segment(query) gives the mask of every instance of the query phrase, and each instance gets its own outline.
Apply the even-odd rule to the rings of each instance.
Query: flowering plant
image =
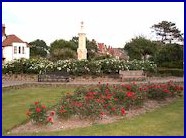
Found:
[[[136,83],[116,85],[102,84],[100,83],[96,86],[88,87],[83,87],[79,88],[75,91],[73,95],[67,95],[62,97],[56,108],[56,112],[59,117],[64,118],[69,118],[74,115],[76,115],[80,117],[81,118],[90,118],[92,119],[101,118],[106,115],[125,115],[130,108],[142,106],[145,100],[149,98],[150,99],[160,100],[165,98],[170,97],[180,96],[180,92],[184,89],[182,87],[174,83],[151,84],[143,84],[137,85]]]
[[[14,73],[18,74],[23,73],[28,73],[37,74],[41,72],[52,71],[58,71],[65,70],[70,73],[69,74],[78,76],[85,75],[93,75],[108,74],[112,73],[113,74],[118,74],[119,70],[137,70],[152,71],[156,71],[157,67],[155,63],[150,61],[143,61],[135,60],[127,62],[128,61],[122,60],[112,59],[94,60],[90,61],[86,60],[59,60],[55,62],[50,61],[46,59],[18,59],[11,62],[7,62],[6,64],[3,64],[2,70],[4,74],[7,73]]]
[[[33,105],[32,103],[29,108],[29,109],[26,114],[27,114],[27,116],[34,122],[32,123],[41,124],[46,123],[47,114],[46,113],[46,106],[42,104],[40,103],[42,102],[37,101],[36,102],[35,101]]]
[[[48,114],[47,115],[47,110],[45,105],[38,101],[37,101],[32,104],[30,106],[27,112],[26,111],[26,115],[30,118],[33,123],[38,124],[52,124],[54,123],[54,119],[55,111],[48,112],[50,113]]]

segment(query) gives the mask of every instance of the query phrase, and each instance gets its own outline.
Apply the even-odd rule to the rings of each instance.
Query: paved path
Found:
[[[44,82],[28,81],[3,81],[2,83],[2,87],[6,87],[18,85],[29,84],[58,84],[73,85],[87,85],[98,84],[98,82],[96,81],[87,82],[83,81],[79,82],[81,81],[77,82],[73,81],[65,83],[66,82]],[[135,83],[149,83],[147,82],[156,83],[160,83],[167,82],[171,80],[175,82],[184,82],[184,78],[182,77],[162,77],[164,78],[158,77],[152,77],[154,78],[149,78],[145,81],[138,81]],[[128,83],[130,82],[101,82],[102,84],[104,83],[115,84]]]

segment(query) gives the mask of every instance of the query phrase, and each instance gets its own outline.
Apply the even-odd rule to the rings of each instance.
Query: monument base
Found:
[[[78,56],[78,60],[88,59],[87,58],[87,49],[82,49],[78,48],[77,50]]]

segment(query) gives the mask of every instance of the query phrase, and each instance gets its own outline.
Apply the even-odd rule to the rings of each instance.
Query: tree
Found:
[[[96,41],[93,39],[91,40],[93,41],[91,41],[87,39],[86,41],[87,53],[87,59],[90,60],[96,57],[96,56],[98,49]]]
[[[68,48],[64,48],[62,49],[56,49],[53,51],[52,58],[50,58],[54,61],[61,60],[76,59],[77,57],[76,52]]]
[[[48,53],[49,48],[45,42],[45,41],[38,39],[37,40],[30,42],[29,45],[31,45],[30,52],[30,56],[33,57],[46,57],[47,55],[47,51]]]
[[[170,22],[166,21],[163,21],[157,24],[154,24],[151,28],[153,29],[157,36],[159,36],[161,40],[159,40],[163,43],[167,43],[165,42],[172,43],[172,41],[183,41],[183,33],[181,33],[181,31],[177,28],[175,23]]]
[[[156,43],[155,43],[151,41],[146,39],[146,38],[139,36],[141,37],[137,37],[133,39],[124,46],[124,50],[127,51],[128,55],[130,58],[130,60],[136,59],[140,60],[142,59],[147,60],[149,54],[149,56],[154,56],[157,50],[156,47]]]
[[[50,59],[52,60],[67,59],[72,58],[76,58],[75,54],[77,50],[77,45],[74,43],[70,41],[66,41],[66,40],[61,39],[59,40],[55,40],[55,41],[51,43],[50,48]],[[69,54],[64,53],[66,52]]]
[[[176,43],[172,44],[167,44],[162,47],[157,54],[156,61],[156,62],[158,65],[159,66],[165,67],[178,68],[182,68],[183,66],[183,45],[175,44]]]

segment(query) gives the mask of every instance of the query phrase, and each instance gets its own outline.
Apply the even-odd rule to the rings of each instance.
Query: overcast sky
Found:
[[[149,28],[154,24],[158,23],[164,20],[174,22],[179,29],[184,33],[184,2],[164,2],[148,2],[128,2],[116,3],[112,2],[108,3],[95,2],[93,3],[89,2],[85,3],[81,2],[71,2],[67,3],[61,2],[41,2],[43,3],[36,2],[26,3],[10,2],[2,2],[2,22],[6,27],[6,34],[14,34],[21,38],[24,41],[30,42],[36,39],[41,39],[45,41],[48,45],[52,42],[57,39],[61,39],[70,40],[73,36],[77,36],[80,29],[80,22],[84,20],[85,30],[88,39],[94,39],[98,42],[115,47],[123,47],[125,43],[130,41],[133,38],[137,36],[142,35],[149,39],[153,39],[154,35],[150,32],[153,30]]]

